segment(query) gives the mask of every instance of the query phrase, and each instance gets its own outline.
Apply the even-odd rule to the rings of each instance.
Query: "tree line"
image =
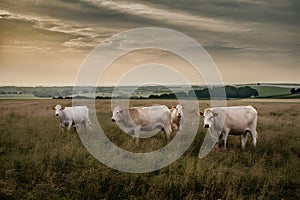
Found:
[[[252,88],[248,86],[238,88],[233,86],[227,86],[223,87],[207,88],[195,90],[191,90],[187,93],[184,92],[172,93],[157,95],[151,95],[147,98],[152,99],[163,99],[192,98],[203,99],[207,99],[211,98],[211,96],[223,98],[224,96],[224,90],[225,92],[226,98],[246,98],[255,97],[259,96],[257,90]]]
[[[249,86],[240,87],[228,86],[223,87],[218,87],[198,89],[194,89],[187,92],[175,92],[163,93],[159,95],[152,94],[147,97],[139,96],[131,96],[130,99],[187,99],[191,98],[204,99],[210,99],[212,96],[222,98],[226,95],[226,98],[246,98],[257,97],[258,93],[256,89],[254,89]],[[34,93],[35,96],[42,97],[51,97],[54,99],[61,99],[84,98],[88,98],[83,95],[79,96],[72,97],[72,91],[66,90],[60,91],[60,92],[53,90],[44,91],[40,90],[40,91]],[[96,96],[96,99],[109,99],[112,97],[102,96]],[[120,99],[129,97],[125,96],[119,96],[114,98]],[[224,93],[225,90],[225,95]]]

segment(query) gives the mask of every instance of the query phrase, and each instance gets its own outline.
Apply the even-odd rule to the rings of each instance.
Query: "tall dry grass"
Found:
[[[300,106],[296,103],[251,103],[259,111],[258,128],[259,139],[256,150],[254,149],[249,138],[245,152],[240,150],[240,137],[229,136],[228,147],[225,151],[221,148],[215,148],[209,155],[202,159],[197,158],[198,153],[206,131],[200,127],[193,143],[186,153],[178,160],[165,168],[150,173],[138,174],[123,173],[109,168],[99,162],[88,153],[75,132],[61,132],[51,107],[56,104],[71,105],[71,101],[65,100],[0,100],[0,199],[160,199],[300,199],[300,136],[299,132]],[[123,148],[135,151],[137,147],[132,139],[117,128],[115,124],[110,122],[111,113],[109,100],[96,101],[98,119],[111,141]],[[162,134],[149,139],[140,140],[138,151],[150,151],[164,145]],[[176,104],[176,101],[131,101],[132,105],[136,106],[140,105],[165,104],[169,106]],[[245,105],[250,103],[230,100],[229,105]],[[200,101],[200,109],[206,107],[209,102]]]

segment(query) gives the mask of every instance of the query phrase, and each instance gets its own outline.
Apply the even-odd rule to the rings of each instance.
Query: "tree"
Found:
[[[237,98],[238,96],[238,89],[236,87],[232,86],[225,86],[225,90],[227,98]]]
[[[293,88],[290,90],[291,94],[295,94],[296,93],[296,89],[294,88]]]
[[[210,96],[210,94],[208,88],[207,88],[200,90],[196,90],[194,91],[196,95],[197,98],[209,98]],[[190,92],[189,93],[190,95]]]
[[[163,94],[158,97],[161,99],[176,99],[176,97],[174,93],[170,93],[168,94]]]
[[[298,88],[299,89],[293,88],[290,90],[291,94],[293,94],[300,93],[300,89]]]
[[[258,94],[257,90],[254,89],[248,86],[244,86],[246,87],[241,87],[237,89],[239,99],[240,98],[248,98],[254,96],[258,96]]]

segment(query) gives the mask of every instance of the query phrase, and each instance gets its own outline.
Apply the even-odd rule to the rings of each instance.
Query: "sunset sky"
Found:
[[[182,33],[194,39],[205,48],[217,66],[225,84],[254,83],[260,82],[269,83],[300,83],[300,42],[299,38],[300,28],[300,0],[170,0],[130,0],[126,1],[86,0],[54,0],[50,1],[38,0],[1,0],[0,5],[0,86],[14,85],[19,86],[54,86],[73,85],[80,67],[93,48],[103,41],[120,32],[135,28],[150,27],[159,27],[171,29]],[[125,65],[129,68],[134,66],[157,61],[172,68],[176,68],[186,76],[194,75],[189,65],[175,56],[158,51],[159,52],[136,52],[123,57],[115,62],[102,81],[104,85],[114,85],[120,78]],[[191,77],[192,84],[203,84],[201,77]],[[141,78],[151,75],[151,72],[140,70]],[[156,65],[155,69],[160,69]]]

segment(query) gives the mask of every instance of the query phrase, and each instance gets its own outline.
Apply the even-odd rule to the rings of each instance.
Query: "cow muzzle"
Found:
[[[111,118],[112,123],[113,122],[115,122],[117,121],[113,118]]]
[[[60,115],[58,113],[54,115],[57,117]]]
[[[209,124],[205,124],[204,127],[205,128],[209,128]]]

